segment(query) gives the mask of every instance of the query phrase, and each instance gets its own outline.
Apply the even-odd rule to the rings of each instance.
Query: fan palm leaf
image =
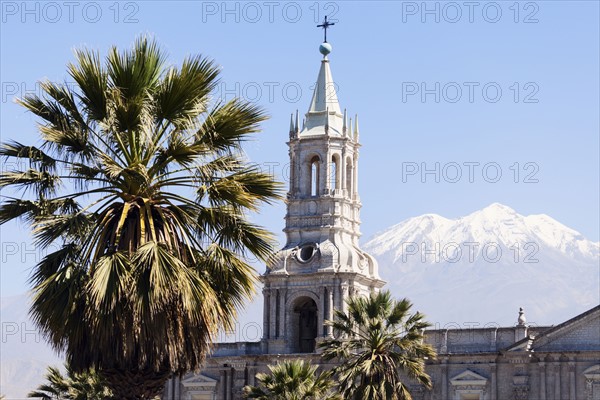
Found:
[[[4,171],[0,176],[4,196],[0,209],[0,224],[19,218],[30,225],[36,245],[47,253],[32,272],[33,298],[31,315],[54,348],[65,353],[69,365],[77,372],[95,368],[107,377],[113,388],[128,388],[128,395],[115,391],[120,398],[151,398],[170,375],[199,369],[217,330],[231,327],[237,310],[253,293],[256,273],[246,260],[251,256],[266,260],[273,248],[273,235],[249,221],[248,214],[280,198],[280,185],[247,160],[240,145],[267,119],[262,109],[237,99],[226,102],[211,101],[211,95],[218,82],[219,68],[213,61],[201,56],[189,56],[180,67],[166,65],[167,56],[154,41],[141,37],[130,50],[111,49],[104,60],[97,51],[78,50],[67,70],[76,85],[42,82],[42,95],[28,94],[18,102],[41,120],[39,127],[42,144],[36,147],[12,141],[0,145],[0,157],[25,160],[26,168]],[[134,393],[135,382],[152,380],[153,373],[155,380]]]
[[[386,400],[408,400],[413,399],[406,385],[401,379],[401,372],[427,388],[431,388],[431,379],[425,371],[425,359],[434,359],[436,355],[432,347],[423,342],[423,330],[431,324],[424,321],[424,315],[418,312],[410,314],[411,304],[406,298],[399,301],[393,299],[388,291],[371,294],[369,297],[350,297],[347,302],[347,312],[335,310],[333,321],[327,321],[338,337],[325,339],[319,346],[324,349],[322,355],[325,360],[338,360],[341,366],[334,368],[339,380],[341,393],[348,399]]]
[[[260,373],[255,376],[260,386],[246,386],[244,389],[244,397],[249,399],[268,400],[340,400],[343,398],[333,390],[335,383],[332,379],[332,371],[317,372],[318,367],[302,360],[296,361],[287,361],[273,366],[269,366],[270,374]]]

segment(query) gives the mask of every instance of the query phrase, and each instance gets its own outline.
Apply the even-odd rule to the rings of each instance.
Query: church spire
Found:
[[[320,51],[324,56],[321,62],[321,66],[313,94],[309,109],[309,113],[314,112],[324,112],[329,108],[330,112],[335,112],[341,115],[341,111],[338,100],[334,82],[329,64],[329,61],[327,55],[331,52],[332,46],[328,43],[323,43],[320,47]]]
[[[357,117],[351,118],[346,110],[341,113],[327,57],[333,47],[324,41],[319,48],[323,57],[312,100],[301,129],[298,113],[290,115],[290,139],[288,143],[290,162],[290,186],[286,201],[287,211],[285,219],[286,245],[270,259],[265,273],[261,278],[264,284],[264,341],[270,354],[315,352],[315,343],[336,334],[325,321],[334,319],[334,310],[343,308],[349,296],[367,294],[379,290],[385,283],[379,279],[377,262],[373,257],[360,249],[360,199],[358,195],[358,164],[360,144],[354,139],[358,131]],[[321,27],[325,29],[333,24],[326,20]]]
[[[344,136],[344,121],[340,105],[337,97],[336,88],[330,68],[328,56],[332,50],[331,44],[327,42],[323,42],[318,49],[323,56],[317,80],[315,84],[313,94],[306,117],[306,124],[299,133],[299,136],[307,136],[320,135],[324,134],[328,136]],[[330,23],[326,23],[327,27],[333,25]]]

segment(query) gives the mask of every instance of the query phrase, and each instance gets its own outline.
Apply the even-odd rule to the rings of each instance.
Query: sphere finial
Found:
[[[332,49],[332,45],[326,42],[324,42],[319,46],[319,50],[322,55],[326,56],[331,53]]]

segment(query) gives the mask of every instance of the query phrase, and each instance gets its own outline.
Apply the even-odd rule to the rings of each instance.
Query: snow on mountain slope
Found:
[[[600,246],[546,215],[522,216],[509,207],[496,203],[454,221],[432,213],[408,219],[380,233],[365,244],[364,248],[378,259],[381,277],[389,282],[387,286],[397,297],[407,297],[415,304],[415,308],[425,313],[431,322],[441,327],[450,323],[465,324],[475,322],[482,326],[489,324],[511,325],[516,322],[518,307],[524,307],[530,322],[540,324],[552,324],[559,323],[600,303]]]
[[[363,247],[378,259],[381,277],[389,282],[386,286],[397,297],[408,297],[415,305],[415,309],[424,312],[436,328],[465,327],[499,325],[506,326],[515,325],[519,306],[525,307],[528,323],[542,325],[560,323],[600,303],[600,244],[585,239],[582,235],[545,215],[523,216],[506,206],[497,203],[459,219],[449,219],[431,213],[406,220],[375,236]],[[41,383],[47,365],[62,365],[59,358],[35,331],[27,315],[29,305],[27,295],[2,298],[0,309],[2,324],[2,341],[0,345],[0,392],[9,398],[24,398],[27,392]],[[251,325],[261,326],[260,305],[251,309],[247,318]],[[237,335],[234,340],[257,340],[259,336],[247,337]]]

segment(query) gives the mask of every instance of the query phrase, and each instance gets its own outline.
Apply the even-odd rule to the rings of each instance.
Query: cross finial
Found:
[[[317,25],[317,27],[323,28],[324,32],[324,42],[327,43],[327,29],[331,26],[336,24],[331,22],[330,23],[327,19],[327,16],[324,17],[324,22],[321,24]]]

